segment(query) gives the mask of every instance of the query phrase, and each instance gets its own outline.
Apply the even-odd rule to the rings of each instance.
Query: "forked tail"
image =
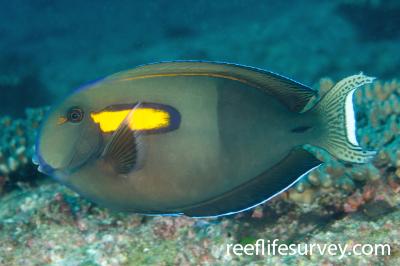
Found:
[[[338,82],[331,90],[327,92],[317,104],[314,109],[318,114],[321,119],[322,134],[315,144],[323,148],[340,160],[353,163],[367,163],[375,155],[376,151],[365,151],[360,147],[356,137],[356,126],[353,103],[353,95],[356,89],[366,84],[373,82],[374,78],[366,76],[361,73],[346,78]]]

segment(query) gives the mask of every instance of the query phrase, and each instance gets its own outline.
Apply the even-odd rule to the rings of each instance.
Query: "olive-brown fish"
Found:
[[[52,108],[43,124],[38,138],[35,161],[39,166],[39,170],[50,175],[98,204],[117,210],[149,214],[185,215],[198,217],[231,214],[248,209],[266,201],[294,184],[300,177],[322,163],[311,153],[303,148],[307,144],[322,148],[340,160],[352,163],[366,163],[376,153],[362,150],[357,141],[352,96],[356,88],[374,80],[362,74],[351,76],[340,81],[319,100],[317,91],[295,81],[264,70],[227,63],[186,61],[151,64],[115,74],[79,89],[60,104]]]

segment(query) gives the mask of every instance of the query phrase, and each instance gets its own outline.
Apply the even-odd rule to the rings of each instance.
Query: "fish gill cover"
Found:
[[[399,45],[400,39],[394,14],[399,8],[395,1],[314,1],[289,3],[274,1],[160,1],[137,2],[121,1],[113,3],[106,1],[5,1],[0,11],[0,75],[1,100],[0,113],[0,265],[146,265],[175,264],[179,265],[216,264],[242,265],[249,263],[295,265],[301,263],[309,265],[332,264],[338,259],[327,255],[293,256],[238,257],[226,254],[226,243],[251,243],[259,239],[279,239],[286,243],[389,243],[392,249],[391,256],[345,256],[341,261],[346,264],[377,264],[396,265],[400,263],[398,242],[400,214],[400,169],[399,136],[400,118]],[[281,73],[313,86],[323,94],[340,78],[363,71],[380,79],[356,91],[355,98],[358,140],[363,147],[377,150],[378,154],[370,164],[357,166],[340,163],[318,150],[318,156],[329,161],[325,165],[311,172],[292,188],[264,205],[237,215],[216,219],[195,219],[184,217],[154,217],[110,212],[87,201],[66,188],[39,174],[31,162],[35,138],[48,104],[55,102],[80,84],[143,63],[178,59],[192,59],[228,61],[261,67]]]

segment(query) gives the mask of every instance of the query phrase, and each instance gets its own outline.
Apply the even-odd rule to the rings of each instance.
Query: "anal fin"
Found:
[[[217,197],[183,209],[178,211],[183,213],[188,216],[201,217],[219,216],[232,214],[247,210],[267,201],[290,187],[305,174],[322,163],[322,162],[309,152],[301,148],[295,148],[281,161],[269,169],[242,185]]]

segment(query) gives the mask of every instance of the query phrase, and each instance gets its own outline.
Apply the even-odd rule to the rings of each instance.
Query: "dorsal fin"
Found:
[[[312,98],[317,96],[317,92],[309,87],[295,81],[282,76],[275,73],[260,69],[241,65],[217,62],[195,61],[176,61],[174,62],[163,62],[140,66],[131,70],[120,72],[107,78],[109,80],[131,80],[149,78],[171,76],[205,76],[230,79],[248,84],[276,97],[292,111],[297,112],[301,112],[305,108]]]

